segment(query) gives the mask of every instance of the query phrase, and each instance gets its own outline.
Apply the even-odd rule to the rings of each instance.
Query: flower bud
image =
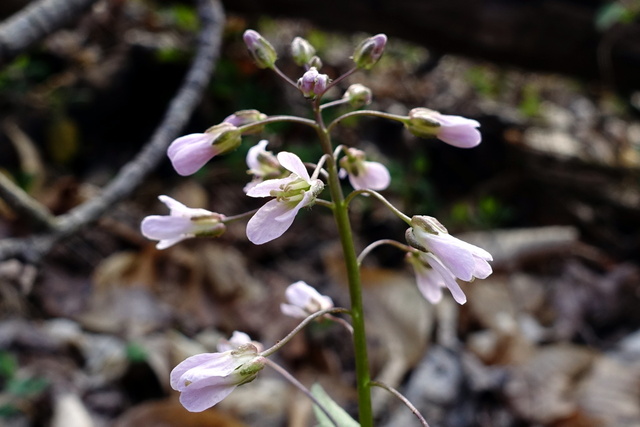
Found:
[[[294,62],[299,66],[303,66],[308,64],[314,56],[316,52],[314,47],[305,39],[300,37],[295,37],[291,44],[291,52]]]
[[[321,59],[317,56],[313,56],[309,61],[308,63],[309,67],[314,67],[317,69],[321,69],[323,64]]]
[[[387,38],[385,34],[378,34],[378,35],[368,38],[361,42],[356,48],[353,55],[353,60],[358,68],[371,69],[378,61],[382,55],[387,41]]]
[[[372,102],[372,94],[371,90],[367,87],[361,84],[353,84],[348,88],[343,97],[343,99],[348,100],[352,107],[359,108],[363,106],[368,105]]]
[[[440,123],[436,117],[437,112],[426,108],[414,108],[409,113],[406,125],[409,131],[413,134],[419,137],[432,137],[437,135],[440,126]]]
[[[257,32],[253,30],[246,30],[243,36],[244,41],[252,57],[259,68],[273,68],[277,58],[277,54],[273,46],[263,37]]]
[[[216,150],[217,154],[226,154],[238,148],[241,143],[241,133],[236,126],[230,123],[224,122],[211,127],[205,131],[205,134],[211,134],[213,137],[211,144]]]
[[[460,148],[471,148],[477,146],[481,141],[481,135],[477,128],[481,125],[475,120],[465,118],[460,116],[439,114],[441,113],[425,108],[415,108],[410,111],[407,119],[404,124],[410,132],[415,135],[422,138],[435,137],[453,146]]]
[[[298,87],[306,98],[314,98],[321,95],[326,91],[329,81],[329,77],[325,74],[320,74],[315,67],[312,67],[298,80],[297,85]]]
[[[222,123],[229,123],[237,127],[247,125],[263,120],[267,118],[267,115],[262,113],[257,110],[253,109],[246,110],[240,110],[229,116],[224,119]],[[245,134],[250,134],[262,132],[263,126],[257,126],[243,132]]]

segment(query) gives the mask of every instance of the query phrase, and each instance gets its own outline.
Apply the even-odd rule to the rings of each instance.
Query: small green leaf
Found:
[[[12,378],[17,369],[17,362],[15,358],[12,354],[5,351],[0,351],[0,377],[3,378],[8,379]]]
[[[312,395],[318,400],[323,407],[333,418],[337,422],[339,427],[358,427],[361,425],[353,419],[350,415],[333,400],[331,398],[317,382],[311,388]],[[314,405],[314,412],[319,424],[318,427],[335,427],[334,423],[327,416],[317,405]]]

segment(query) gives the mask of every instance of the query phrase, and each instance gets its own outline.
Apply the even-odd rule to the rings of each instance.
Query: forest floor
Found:
[[[376,119],[351,122],[337,130],[336,141],[361,148],[389,167],[393,181],[385,196],[405,213],[435,216],[456,236],[487,249],[494,257],[494,275],[462,286],[469,300],[461,307],[448,296],[437,306],[423,300],[401,252],[388,247],[375,251],[363,266],[363,279],[373,376],[398,388],[418,407],[432,427],[503,426],[640,426],[640,121],[633,103],[593,84],[449,56],[435,57],[426,49],[391,38],[382,61],[373,70],[351,76],[341,87],[360,82],[374,91],[373,109],[403,114],[418,106],[479,120],[484,142],[473,150],[459,150],[435,140],[418,140],[399,125]],[[166,160],[132,197],[118,204],[96,223],[59,243],[39,264],[11,258],[0,262],[0,424],[12,427],[191,426],[314,426],[311,403],[274,372],[266,369],[211,410],[196,415],[183,410],[168,383],[170,369],[190,354],[215,351],[216,343],[238,329],[266,344],[274,344],[297,324],[279,313],[286,286],[302,279],[345,307],[349,302],[333,218],[320,205],[301,212],[285,236],[259,247],[247,242],[244,222],[231,224],[220,239],[192,239],[160,252],[140,234],[139,223],[147,215],[168,213],[156,198],[164,193],[190,206],[232,215],[259,207],[261,201],[245,197],[247,149],[261,138],[268,138],[271,151],[291,150],[314,162],[320,152],[311,132],[289,125],[268,127],[263,134],[247,137],[235,153],[215,160],[191,178],[178,177]],[[147,140],[189,65],[198,17],[188,6],[166,4],[153,8],[138,2],[126,2],[117,9],[96,9],[75,27],[55,33],[39,47],[0,70],[0,169],[57,215],[95,195]],[[221,58],[204,98],[184,134],[202,131],[235,111],[254,107],[264,113],[309,115],[306,100],[267,71],[257,69],[247,56],[240,34],[253,25],[283,53],[293,36],[306,36],[317,48],[330,77],[348,70],[352,47],[365,36],[327,33],[302,22],[265,20],[255,24],[231,15],[227,21]],[[352,351],[348,334],[339,324],[319,323],[303,332],[274,357],[307,386],[318,381],[336,401],[355,414]],[[358,249],[381,238],[404,240],[405,226],[375,200],[363,199],[354,203],[351,214]],[[420,425],[406,408],[383,393],[373,395],[380,427]],[[25,237],[37,231],[7,205],[0,203],[0,238]],[[296,80],[301,71],[282,53],[282,70]]]

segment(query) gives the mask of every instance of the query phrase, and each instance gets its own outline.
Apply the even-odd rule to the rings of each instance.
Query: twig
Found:
[[[330,421],[334,426],[339,427],[339,425],[330,413],[306,387],[285,369],[276,363],[265,357],[266,364],[275,370],[304,394],[327,416]]]
[[[4,64],[37,42],[81,16],[81,15],[98,0],[41,0],[32,3],[0,24],[0,64]]]
[[[168,145],[178,134],[196,107],[208,83],[218,56],[223,27],[224,15],[221,5],[217,0],[198,0],[199,13],[202,25],[195,59],[177,94],[171,102],[162,121],[151,138],[136,157],[123,167],[116,176],[103,190],[99,196],[80,205],[66,214],[57,217],[58,224],[52,233],[21,239],[6,239],[0,242],[0,260],[20,255],[32,262],[36,262],[44,255],[50,251],[52,246],[60,240],[73,234],[86,225],[96,220],[111,208],[114,204],[128,196],[141,184],[143,180],[160,162],[164,158]]]
[[[376,381],[372,381],[371,384],[372,386],[376,386],[384,389],[388,391],[393,395],[404,403],[419,420],[423,427],[428,427],[430,426],[414,405],[404,396],[394,388],[384,383]]]

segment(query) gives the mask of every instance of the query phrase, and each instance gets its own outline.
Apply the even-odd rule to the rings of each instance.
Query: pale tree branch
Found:
[[[165,158],[166,150],[170,142],[177,137],[198,104],[209,81],[219,53],[224,20],[224,12],[218,0],[198,0],[198,5],[201,27],[196,55],[189,71],[176,95],[170,103],[162,121],[150,139],[134,159],[124,166],[109,184],[104,188],[99,196],[80,205],[69,212],[56,218],[56,226],[49,232],[22,239],[18,238],[0,240],[0,260],[15,257],[21,257],[31,262],[36,262],[46,255],[57,242],[77,232],[82,228],[96,220],[110,209],[114,204],[130,195],[143,181],[146,176]]]
[[[28,48],[64,26],[72,22],[99,0],[40,0],[32,3],[0,24],[0,64],[4,64]]]

